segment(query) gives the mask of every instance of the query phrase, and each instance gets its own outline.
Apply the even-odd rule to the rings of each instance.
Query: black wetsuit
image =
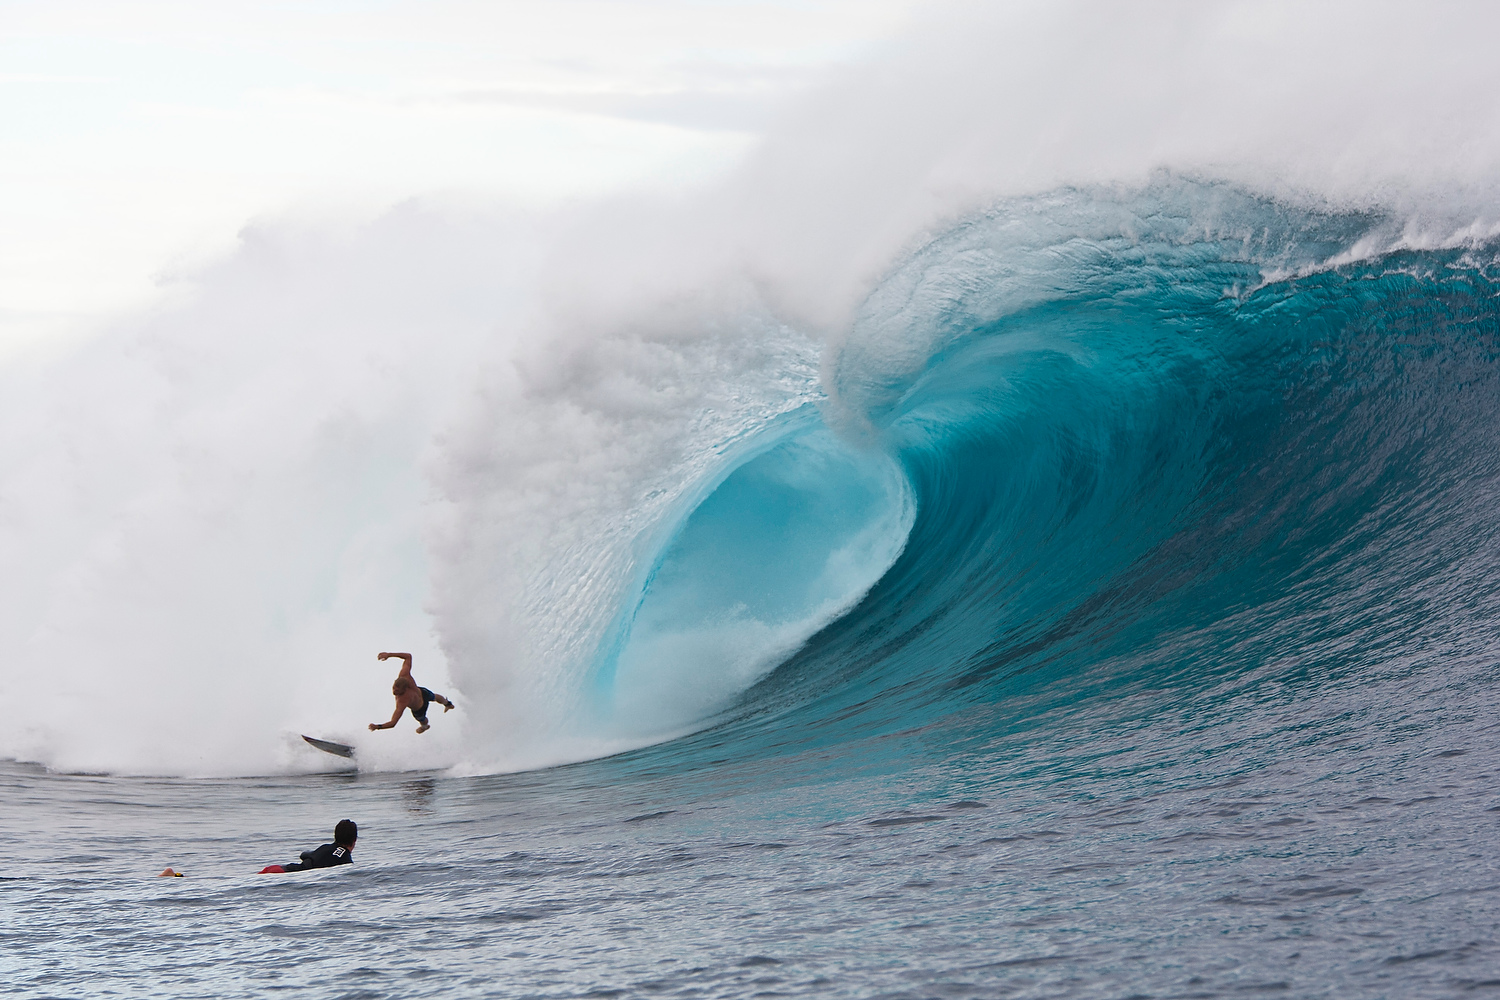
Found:
[[[435,699],[434,693],[424,687],[419,686],[418,691],[422,695],[423,701],[421,706],[411,710],[413,717],[423,725],[428,725],[427,712],[428,707]]]
[[[300,865],[296,863],[283,866],[284,871],[289,872],[330,867],[352,863],[352,857],[347,847],[330,843],[321,846],[313,851],[302,852]]]

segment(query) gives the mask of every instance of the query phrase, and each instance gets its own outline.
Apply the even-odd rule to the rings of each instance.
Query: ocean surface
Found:
[[[1500,371],[1500,256],[1482,239],[1418,246],[1381,212],[1312,211],[1222,186],[1171,180],[1134,192],[1069,191],[999,204],[917,244],[872,290],[844,339],[783,360],[801,373],[771,405],[759,374],[743,421],[699,424],[701,463],[679,462],[677,490],[624,532],[637,558],[611,576],[614,599],[590,604],[590,641],[548,683],[570,737],[605,732],[625,753],[510,774],[473,764],[407,770],[360,735],[358,766],[308,754],[265,777],[151,777],[20,754],[0,767],[0,983],[15,996],[326,997],[1443,997],[1500,992]],[[294,875],[253,874],[324,842],[345,816],[362,830],[352,867]],[[484,663],[454,664],[455,698],[477,716],[494,692],[469,700]],[[30,691],[26,713],[47,713],[45,691]]]

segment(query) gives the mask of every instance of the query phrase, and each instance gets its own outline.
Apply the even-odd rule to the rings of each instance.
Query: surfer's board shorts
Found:
[[[411,710],[414,718],[424,725],[428,724],[427,713],[428,706],[435,700],[434,693],[424,687],[419,687],[418,689],[423,698],[423,703],[419,708]]]

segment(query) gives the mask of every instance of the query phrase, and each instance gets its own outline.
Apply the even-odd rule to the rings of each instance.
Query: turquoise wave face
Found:
[[[924,250],[879,289],[838,359],[826,416],[842,433],[809,419],[734,471],[686,522],[644,593],[619,672],[650,673],[664,638],[737,615],[799,624],[734,681],[754,680],[710,731],[652,752],[686,759],[733,742],[740,758],[815,744],[855,747],[872,735],[956,726],[982,706],[984,723],[956,740],[1025,724],[1066,706],[1174,686],[1203,691],[1278,669],[1324,684],[1416,658],[1474,627],[1475,594],[1490,594],[1497,528],[1496,363],[1500,277],[1492,250],[1403,251],[1340,266],[1317,266],[1372,226],[1370,218],[1318,217],[1197,190],[1177,213],[1108,207],[1131,222],[1110,235],[1097,206],[1023,206],[1041,220],[1016,239],[1016,207],[968,223]],[[832,582],[830,554],[863,537],[863,572]],[[698,671],[734,661],[727,652],[695,658]],[[1214,226],[1201,221],[1211,194]]]
[[[757,447],[686,518],[658,560],[623,630],[617,653],[605,660],[599,676],[601,694],[619,724],[649,732],[693,723],[716,712],[790,656],[811,635],[854,605],[894,562],[904,546],[914,513],[910,488],[899,464],[884,451],[852,449],[833,435],[812,411],[803,411],[760,440]]]

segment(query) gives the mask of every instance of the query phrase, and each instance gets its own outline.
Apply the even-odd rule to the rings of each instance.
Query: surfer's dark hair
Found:
[[[354,844],[357,838],[357,824],[352,820],[344,819],[337,824],[334,830],[334,840],[336,844],[346,846]]]

